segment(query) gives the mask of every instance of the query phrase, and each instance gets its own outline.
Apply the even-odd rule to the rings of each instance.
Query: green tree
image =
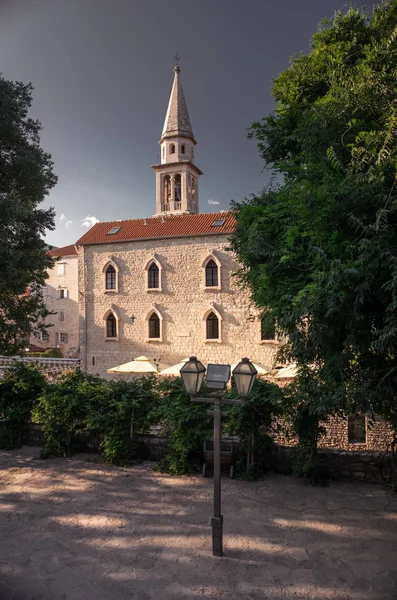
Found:
[[[107,388],[107,393],[100,395],[90,403],[88,414],[88,428],[104,435],[100,448],[104,454],[106,461],[110,463],[126,465],[144,454],[142,446],[136,441],[136,434],[147,433],[154,422],[154,418],[157,413],[156,409],[158,405],[158,394],[154,377],[140,377],[130,381],[120,380],[104,382]]]
[[[4,377],[0,381],[0,448],[9,449],[20,447],[24,436],[27,432],[29,422],[31,418],[32,410],[38,398],[45,388],[46,382],[45,378],[38,368],[30,364],[18,363],[14,363],[12,367],[7,371]]]
[[[12,355],[23,349],[27,337],[38,329],[38,324],[47,314],[42,295],[42,288],[46,278],[46,269],[54,263],[46,253],[46,245],[42,237],[47,229],[54,229],[54,210],[38,208],[40,204],[56,182],[50,155],[40,148],[40,122],[27,116],[32,100],[32,85],[8,81],[0,75],[0,354]]]
[[[204,441],[213,436],[213,420],[208,413],[210,405],[192,402],[186,391],[181,377],[169,377],[159,381],[158,387],[161,398],[159,405],[157,420],[162,426],[168,438],[168,443],[165,457],[159,464],[159,470],[175,475],[193,472],[194,468],[193,461],[196,455],[202,453]],[[205,387],[203,391],[205,396]]]
[[[309,368],[317,393],[302,393],[309,414],[326,415],[341,411],[371,410],[389,419],[397,427],[397,210],[396,164],[397,160],[397,0],[392,0],[375,7],[371,15],[352,7],[344,14],[337,12],[332,19],[322,22],[313,37],[309,53],[293,57],[290,66],[274,80],[273,92],[277,105],[275,113],[252,125],[250,134],[257,142],[266,166],[274,170],[278,181],[243,203],[235,204],[237,226],[231,245],[242,265],[241,280],[252,289],[254,301],[289,339],[282,352],[283,358],[298,362],[299,371],[298,382],[307,387]]]
[[[98,377],[71,370],[60,374],[52,383],[47,385],[34,407],[32,415],[32,421],[42,425],[44,440],[43,448],[41,453],[43,457],[58,456],[68,456],[72,454],[76,445],[76,435],[88,429],[88,418],[93,406],[101,406],[109,393],[109,383]]]
[[[273,436],[276,426],[274,418],[283,415],[283,393],[281,388],[275,384],[257,378],[250,395],[243,404],[233,406],[228,411],[225,427],[229,434],[238,435],[239,439],[239,455],[236,467],[237,475],[249,479],[255,479],[266,471],[266,451],[273,442]],[[229,397],[238,397],[235,389],[229,393]]]

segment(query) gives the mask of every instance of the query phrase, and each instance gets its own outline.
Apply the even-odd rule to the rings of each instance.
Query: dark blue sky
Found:
[[[200,180],[201,213],[229,208],[230,199],[240,200],[261,188],[268,179],[254,141],[247,140],[247,129],[251,123],[272,112],[271,79],[287,67],[291,54],[306,50],[319,21],[345,5],[338,0],[0,0],[0,70],[6,78],[32,82],[35,88],[32,114],[43,122],[42,145],[52,153],[59,182],[45,203],[56,207],[58,228],[47,236],[48,242],[57,245],[73,244],[84,231],[83,221],[88,215],[101,221],[149,216],[155,213],[155,176],[149,165],[159,162],[159,140],[173,79],[173,57],[177,51],[181,57],[181,75],[194,133],[197,140],[196,163],[205,173]]]

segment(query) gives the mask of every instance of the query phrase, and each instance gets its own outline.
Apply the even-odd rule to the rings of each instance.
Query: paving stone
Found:
[[[215,598],[233,600],[395,600],[397,583],[395,543],[397,536],[397,498],[388,490],[362,483],[333,483],[326,489],[311,488],[298,479],[270,476],[257,483],[223,479],[224,546],[225,557],[217,558],[211,556],[211,529],[208,525],[212,510],[212,479],[176,477],[155,474],[149,464],[126,470],[98,463],[88,463],[78,457],[72,461],[59,459],[29,463],[29,470],[23,466],[37,449],[24,448],[19,451],[0,452],[0,479],[6,478],[9,493],[0,508],[0,600],[202,600]]]

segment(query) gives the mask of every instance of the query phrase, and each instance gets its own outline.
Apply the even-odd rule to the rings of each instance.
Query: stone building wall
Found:
[[[233,275],[239,268],[233,255],[226,250],[228,243],[227,235],[206,235],[200,236],[94,245],[79,247],[80,337],[82,368],[88,372],[107,376],[107,369],[121,363],[127,362],[141,354],[165,364],[172,365],[193,354],[204,362],[226,363],[231,364],[246,356],[268,368],[273,365],[275,355],[280,345],[277,341],[261,342],[260,321],[257,312],[252,305],[248,291],[240,289]],[[221,265],[221,289],[205,288],[203,263],[212,253]],[[205,336],[205,317],[213,309],[221,318],[221,341],[206,341]],[[153,257],[161,267],[161,291],[151,291],[147,289],[147,272],[144,268]],[[162,341],[148,341],[148,317],[154,308],[160,316],[162,329]],[[118,291],[105,291],[104,267],[110,260],[118,269]],[[105,340],[105,317],[110,309],[118,318],[119,340]]]
[[[47,270],[49,275],[43,291],[43,297],[46,305],[49,311],[54,313],[47,316],[46,323],[53,325],[47,329],[48,340],[40,336],[31,338],[30,342],[37,346],[42,347],[44,351],[47,348],[58,348],[66,358],[70,356],[78,358],[79,336],[78,290],[78,262],[77,255],[70,256],[62,256],[52,269]],[[67,298],[58,298],[60,289],[67,290]],[[58,274],[58,265],[64,265],[64,274]]]
[[[387,447],[393,439],[393,432],[390,424],[378,417],[374,419],[365,418],[365,442],[352,442],[349,438],[349,423],[348,418],[336,417],[331,417],[328,422],[323,424],[326,432],[319,440],[319,448],[328,449],[348,450],[357,452],[370,450],[381,452],[385,451]],[[298,438],[294,435],[291,424],[280,419],[276,419],[273,428],[273,434],[275,443],[281,446],[292,447],[298,443]]]

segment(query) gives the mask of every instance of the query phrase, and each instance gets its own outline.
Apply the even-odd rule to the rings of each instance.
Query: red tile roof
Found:
[[[60,248],[58,248],[48,251],[47,253],[49,256],[57,258],[58,257],[76,255],[77,251],[75,245],[71,245]]]
[[[223,234],[229,234],[234,231],[235,223],[235,216],[229,212],[216,213],[187,215],[173,215],[131,220],[97,223],[75,243],[79,245],[99,244],[161,238],[171,238]],[[224,221],[220,226],[213,226],[217,220]],[[113,234],[108,233],[114,228],[119,230]]]

